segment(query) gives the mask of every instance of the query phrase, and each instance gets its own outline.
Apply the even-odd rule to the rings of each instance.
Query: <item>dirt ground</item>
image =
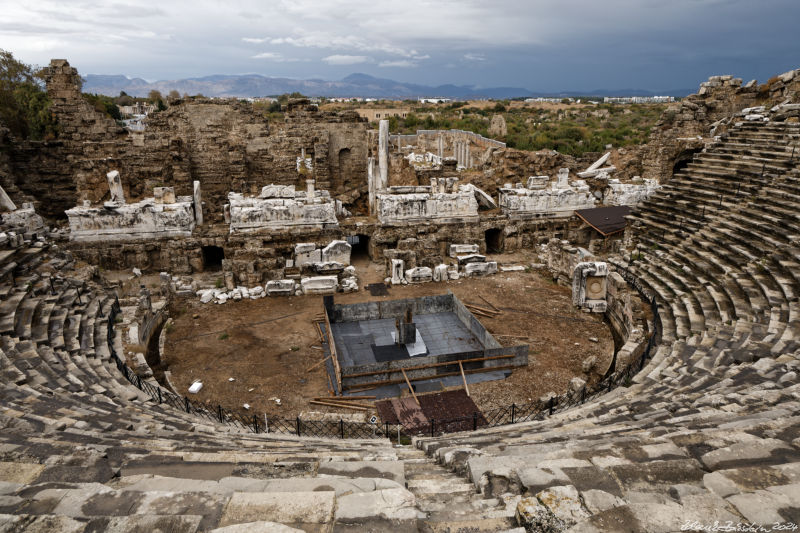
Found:
[[[164,357],[174,385],[182,395],[197,378],[203,382],[203,389],[192,399],[236,409],[248,403],[251,412],[287,417],[309,412],[334,412],[338,409],[310,405],[308,400],[329,395],[327,376],[321,366],[307,370],[322,360],[323,354],[313,320],[322,310],[322,296],[297,296],[230,302],[223,305],[202,304],[196,299],[179,300],[171,311],[174,324],[168,331]],[[388,296],[374,297],[362,287],[383,279],[383,267],[363,259],[353,261],[359,274],[361,291],[336,295],[337,304],[416,297],[453,291],[462,301],[486,307],[481,295],[503,312],[495,318],[477,317],[503,345],[530,344],[529,367],[515,369],[509,379],[469,385],[470,392],[477,405],[484,410],[532,400],[548,392],[562,393],[573,376],[583,377],[582,364],[587,357],[597,356],[597,370],[603,372],[613,357],[613,339],[601,316],[580,312],[571,304],[571,291],[534,271],[499,273],[493,276],[438,283],[390,287]],[[494,256],[501,264],[524,263],[519,256]]]

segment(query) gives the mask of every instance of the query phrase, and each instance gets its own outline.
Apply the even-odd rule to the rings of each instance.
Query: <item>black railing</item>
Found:
[[[129,382],[150,396],[154,401],[217,423],[233,426],[255,433],[272,433],[321,438],[357,438],[362,439],[422,436],[434,436],[453,432],[474,431],[482,428],[499,426],[544,419],[554,414],[590,401],[608,392],[619,385],[627,386],[653,356],[653,352],[661,338],[662,326],[656,298],[645,289],[634,275],[622,266],[616,265],[617,270],[622,276],[650,305],[653,318],[653,326],[644,350],[621,370],[610,373],[597,383],[556,396],[527,403],[517,404],[482,412],[476,412],[468,416],[446,419],[433,419],[421,425],[413,426],[401,424],[377,424],[346,421],[342,419],[329,421],[279,418],[261,417],[250,412],[233,411],[218,405],[214,408],[175,394],[157,385],[142,379],[119,357],[114,347],[114,329],[115,319],[120,310],[118,300],[114,302],[109,315],[108,344],[112,357],[118,369]]]
[[[119,301],[115,299],[108,317],[108,345],[112,359],[126,380],[146,394],[156,403],[167,405],[173,408],[208,420],[213,423],[233,426],[245,431],[256,433],[276,433],[319,438],[360,439],[387,438],[391,428],[387,425],[346,421],[342,419],[327,421],[302,419],[297,417],[291,419],[256,415],[251,412],[230,410],[219,405],[213,407],[191,400],[185,396],[180,396],[149,381],[141,379],[119,356],[114,346],[114,327],[116,318],[120,311]]]
[[[471,431],[486,427],[492,427],[545,419],[554,414],[590,401],[610,391],[617,386],[627,386],[632,383],[635,375],[639,373],[653,356],[662,334],[662,327],[658,304],[654,295],[650,294],[626,268],[617,265],[617,269],[627,283],[637,290],[643,299],[649,303],[653,317],[652,328],[647,343],[639,356],[635,357],[622,369],[610,373],[600,381],[590,386],[585,386],[579,390],[569,391],[561,395],[526,403],[512,405],[457,418],[431,420],[423,426],[410,427],[402,426],[405,434],[409,436],[434,436],[452,432]]]

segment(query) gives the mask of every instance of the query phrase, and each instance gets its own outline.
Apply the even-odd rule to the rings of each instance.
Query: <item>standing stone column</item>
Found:
[[[470,144],[468,140],[465,144],[465,162],[464,166],[467,168],[471,168],[470,151]]]
[[[315,180],[312,178],[306,179],[306,183],[307,187],[306,194],[307,200],[310,202],[314,200],[315,196]]]
[[[379,123],[378,162],[379,166],[379,173],[378,190],[385,190],[388,186],[388,175],[389,153],[388,141],[389,141],[389,120],[381,120]]]
[[[369,213],[374,215],[376,208],[376,187],[374,171],[374,166],[375,162],[374,157],[368,157],[367,166],[368,191]]]
[[[203,224],[203,218],[202,201],[200,183],[199,181],[193,181],[193,199],[195,218],[196,225],[199,226]]]
[[[441,133],[439,133],[438,138],[438,156],[441,160],[443,158],[444,148],[444,146],[443,137]]]

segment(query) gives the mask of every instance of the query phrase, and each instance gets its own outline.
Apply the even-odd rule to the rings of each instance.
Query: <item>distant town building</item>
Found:
[[[629,104],[658,103],[669,103],[674,101],[674,98],[670,96],[635,96],[631,97],[604,97],[604,103]]]
[[[421,103],[430,103],[434,104],[443,103],[448,103],[452,101],[452,98],[438,97],[421,97],[417,99]]]
[[[537,97],[535,98],[528,98],[524,100],[527,103],[539,103],[543,102],[550,103],[561,103],[566,100],[570,102],[574,102],[574,98],[556,97]]]
[[[368,108],[359,108],[355,110],[361,118],[366,118],[369,122],[390,118],[392,116],[405,119],[411,110],[407,108],[388,108],[384,109]]]
[[[119,106],[120,114],[124,117],[145,116],[152,112],[156,109],[156,106],[150,103],[146,102],[135,102],[134,104],[127,106]]]

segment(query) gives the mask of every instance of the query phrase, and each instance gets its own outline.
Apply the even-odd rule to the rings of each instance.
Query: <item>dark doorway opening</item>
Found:
[[[493,228],[485,231],[486,253],[500,253],[503,251],[504,239],[502,230]]]
[[[214,246],[202,246],[202,251],[203,267],[205,271],[210,271],[221,270],[224,257],[224,251],[222,247]]]
[[[689,164],[693,159],[695,154],[699,153],[702,149],[692,149],[690,150],[686,150],[679,154],[675,161],[673,168],[673,176],[679,172],[687,168]]]
[[[369,252],[369,236],[362,234],[347,236],[347,241],[351,246],[351,262],[355,259],[370,259]]]

